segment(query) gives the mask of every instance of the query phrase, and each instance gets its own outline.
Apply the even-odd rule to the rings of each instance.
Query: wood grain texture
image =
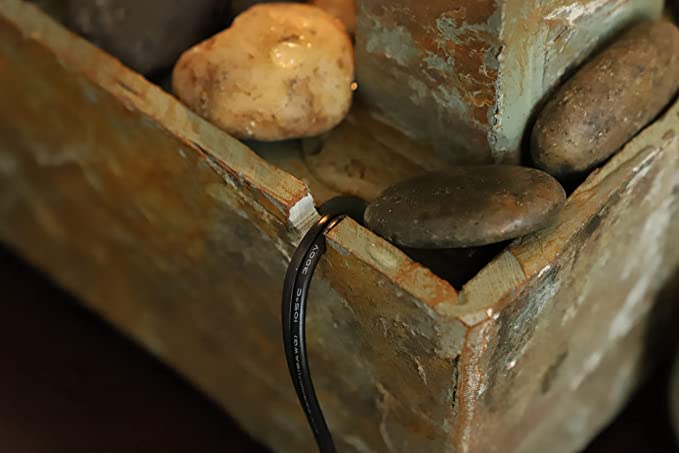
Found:
[[[21,1],[0,0],[0,185],[0,238],[81,298],[84,303],[182,373],[236,417],[245,429],[279,451],[308,451],[311,447],[309,432],[290,386],[280,344],[279,298],[284,270],[297,240],[317,215],[308,187],[193,114],[171,97]],[[647,367],[647,326],[656,312],[653,297],[679,262],[677,203],[679,105],[644,132],[573,194],[556,225],[514,243],[459,292],[368,230],[347,219],[328,235],[329,249],[312,288],[309,330],[311,360],[321,399],[342,452],[493,452],[498,444],[519,451],[544,451],[545,442],[554,439],[555,451],[575,451],[611,418]],[[375,137],[394,153],[393,136],[375,127]]]
[[[297,239],[317,214],[305,185],[260,159],[245,146],[196,117],[175,100],[90,45],[71,34],[24,2],[1,0],[0,5],[0,88],[4,96],[0,114],[0,237],[82,299],[90,307],[188,377],[238,419],[249,432],[281,451],[307,451],[312,440],[289,382],[281,348],[279,305],[284,270]],[[450,392],[456,352],[441,343],[436,331],[443,320],[430,306],[455,302],[456,291],[373,234],[355,235],[356,226],[347,222],[334,230],[333,248],[324,266],[338,268],[329,279],[322,268],[314,284],[314,301],[323,302],[311,311],[310,353],[318,371],[318,388],[339,442],[345,451],[386,451],[390,437],[439,450],[445,437],[440,433],[453,405],[435,404]],[[344,253],[354,248],[392,259],[398,266]],[[355,327],[360,321],[374,326],[358,336]],[[398,388],[411,389],[407,399],[398,394]],[[382,283],[366,287],[368,275]],[[431,377],[428,387],[422,384],[423,375]]]

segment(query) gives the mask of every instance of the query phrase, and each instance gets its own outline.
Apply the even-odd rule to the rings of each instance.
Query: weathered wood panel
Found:
[[[359,93],[368,104],[380,110],[386,119],[416,139],[432,143],[449,161],[467,163],[518,161],[523,134],[535,108],[566,72],[575,66],[605,39],[631,21],[661,15],[663,0],[503,0],[359,0],[356,55]]]
[[[587,439],[620,409],[658,355],[654,342],[671,326],[672,310],[679,297],[676,293],[658,301],[656,294],[679,270],[679,103],[663,119],[645,131],[603,169],[593,174],[570,198],[557,226],[513,244],[502,258],[491,264],[481,274],[498,274],[509,284],[495,294],[497,302],[488,307],[485,275],[480,275],[463,290],[467,308],[480,310],[479,319],[491,316],[471,329],[461,362],[459,410],[466,412],[457,435],[461,452],[568,452],[583,448]],[[471,325],[474,315],[463,315]]]
[[[189,378],[233,414],[247,430],[279,451],[309,451],[311,438],[289,382],[282,354],[279,311],[282,280],[292,246],[316,214],[305,186],[262,160],[240,143],[191,114],[175,100],[20,1],[2,0],[0,6],[0,92],[0,236],[91,307]],[[449,396],[457,351],[439,342],[440,318],[431,306],[455,303],[456,291],[367,231],[356,235],[357,225],[347,221],[334,231],[331,252],[314,285],[310,347],[320,393],[342,451],[390,451],[389,442],[434,451],[442,449],[444,423],[451,408],[437,403]],[[345,252],[352,248],[373,253],[361,256]]]

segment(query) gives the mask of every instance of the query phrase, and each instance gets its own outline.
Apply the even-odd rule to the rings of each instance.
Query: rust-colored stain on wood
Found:
[[[485,138],[485,131],[490,120],[489,108],[495,103],[496,91],[497,65],[490,56],[499,53],[500,39],[493,32],[489,22],[496,13],[497,5],[495,0],[450,2],[440,1],[423,3],[407,0],[394,5],[378,1],[368,0],[360,3],[359,26],[357,46],[359,93],[370,103],[379,107],[385,116],[410,133],[420,130],[422,134],[431,133],[432,125],[425,124],[434,116],[460,138],[450,140],[471,144],[461,160],[471,162],[487,161],[490,150]],[[407,93],[392,98],[386,93]],[[422,116],[422,108],[430,109],[428,114]],[[418,139],[426,138],[415,133]]]

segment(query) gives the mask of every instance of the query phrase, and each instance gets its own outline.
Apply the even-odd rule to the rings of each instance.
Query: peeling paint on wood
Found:
[[[525,129],[531,116],[544,97],[556,86],[564,74],[578,64],[602,42],[631,21],[661,15],[663,1],[659,0],[529,0],[440,0],[423,2],[414,0],[359,0],[356,54],[360,96],[370,105],[380,110],[386,119],[416,139],[434,144],[440,154],[452,162],[468,164],[498,162],[518,162]]]

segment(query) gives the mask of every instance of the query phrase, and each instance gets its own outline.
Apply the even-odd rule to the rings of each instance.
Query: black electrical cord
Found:
[[[355,197],[336,197],[322,205],[319,210],[323,216],[305,235],[292,258],[286,273],[283,290],[282,307],[283,341],[289,371],[297,394],[321,453],[335,453],[336,449],[315,392],[311,376],[306,349],[305,320],[308,293],[313,274],[326,249],[325,234],[337,225],[344,217],[349,216],[362,223],[365,202]]]

